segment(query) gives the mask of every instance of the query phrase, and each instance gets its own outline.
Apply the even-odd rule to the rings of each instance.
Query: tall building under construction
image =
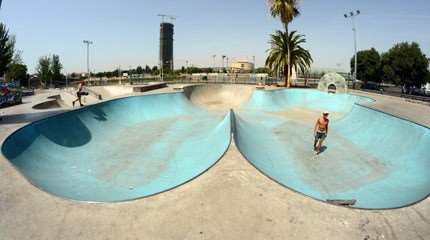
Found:
[[[171,23],[162,22],[160,25],[160,67],[163,73],[165,74],[171,72],[173,72],[174,68],[173,53],[173,43],[174,29],[174,25]]]

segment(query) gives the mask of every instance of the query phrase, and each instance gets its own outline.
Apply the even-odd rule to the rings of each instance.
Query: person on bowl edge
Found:
[[[76,94],[77,95],[77,99],[72,102],[73,108],[75,105],[75,103],[79,101],[79,103],[81,107],[85,105],[82,104],[81,98],[82,100],[82,95],[84,95],[83,89],[85,85],[85,82],[83,81],[81,81],[78,86],[78,90]]]

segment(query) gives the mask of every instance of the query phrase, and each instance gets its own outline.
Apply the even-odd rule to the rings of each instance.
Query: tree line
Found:
[[[29,82],[28,81],[30,77],[28,73],[28,67],[23,63],[22,56],[22,50],[16,49],[15,45],[16,41],[15,36],[10,34],[6,26],[2,23],[0,23],[0,77],[5,76],[5,80],[9,82],[18,82],[22,86],[28,86]],[[39,58],[36,70],[42,85],[47,87],[48,83],[54,84],[64,80],[65,76],[61,73],[62,67],[59,56],[54,54],[52,57],[47,56]]]
[[[0,23],[0,77],[6,76],[5,77],[7,81],[17,81],[24,82],[28,77],[27,70],[27,66],[23,63],[22,58],[22,51],[15,48],[16,41],[15,36],[9,34],[9,31],[3,23]]]
[[[146,65],[145,69],[140,66],[134,69],[123,70],[117,69],[113,71],[98,72],[93,74],[94,77],[100,78],[104,78],[104,77],[108,78],[117,77],[122,75],[122,73],[127,73],[128,75],[141,74],[148,74],[154,76],[160,75],[160,72],[158,66],[154,66],[151,68],[150,66]],[[172,73],[168,74],[169,75],[177,76],[181,74],[186,74],[207,73],[213,73],[217,72],[212,68],[208,67],[198,67],[192,66],[188,67],[182,66],[181,68],[176,70]],[[270,69],[265,67],[255,69],[257,73],[270,73]],[[223,71],[226,73],[226,69]]]
[[[63,68],[63,67],[60,61],[60,57],[59,56],[54,54],[55,55],[49,56],[44,56],[40,58],[39,57],[38,63],[36,68],[37,74],[41,83],[43,87],[59,85],[64,85],[65,83],[65,77],[61,72]]]
[[[107,78],[118,77],[122,75],[122,73],[128,73],[129,75],[140,74],[145,74],[158,75],[159,73],[159,71],[158,66],[155,66],[151,67],[148,65],[146,65],[144,69],[142,66],[138,66],[137,68],[133,69],[123,70],[119,69],[119,68],[112,71],[107,71],[94,73],[93,77],[94,76],[98,78],[102,78],[106,77]]]
[[[401,42],[395,45],[386,52],[380,53],[374,48],[366,50],[360,51],[357,54],[357,79],[362,81],[365,85],[370,82],[377,83],[391,83],[399,86],[416,87],[420,87],[427,82],[430,82],[429,61],[427,57],[422,51],[418,43]],[[351,71],[354,72],[354,55],[351,60]]]

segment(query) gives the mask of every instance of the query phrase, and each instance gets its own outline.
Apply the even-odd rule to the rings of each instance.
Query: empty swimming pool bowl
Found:
[[[54,195],[73,200],[97,202],[112,202],[136,199],[165,191],[187,182],[205,171],[222,157],[230,143],[232,121],[236,145],[240,151],[252,165],[279,184],[318,200],[356,200],[354,208],[377,209],[399,208],[413,204],[427,197],[430,191],[430,159],[428,151],[430,144],[430,130],[426,127],[357,105],[356,103],[370,103],[371,99],[350,95],[334,95],[314,90],[287,90],[265,91],[248,86],[222,85],[202,85],[184,88],[184,93],[176,93],[126,98],[102,103],[33,123],[17,131],[3,143],[2,152],[19,171],[36,186]],[[329,111],[331,121],[329,134],[324,152],[317,156],[313,151],[313,126],[322,111]],[[229,111],[234,108],[234,114]]]
[[[2,147],[2,152],[12,163],[19,170],[36,186],[60,197],[81,201],[100,202],[110,202],[130,200],[151,195],[171,189],[192,179],[206,170],[222,157],[230,143],[231,130],[229,113],[211,113],[196,107],[181,93],[175,93],[137,97],[133,97],[106,102],[39,121],[22,128],[7,139]]]
[[[247,110],[236,113],[236,124],[235,140],[238,147],[244,156],[257,168],[266,175],[281,184],[296,191],[320,200],[357,200],[353,207],[369,209],[383,209],[404,207],[422,200],[428,196],[430,191],[430,159],[428,149],[430,145],[430,130],[417,124],[357,105],[356,102],[367,102],[371,100],[350,95],[332,95],[316,91],[288,90],[271,92],[256,92],[249,103],[243,108]],[[313,151],[313,126],[323,110],[332,112],[332,121],[326,143],[327,149],[318,157]]]

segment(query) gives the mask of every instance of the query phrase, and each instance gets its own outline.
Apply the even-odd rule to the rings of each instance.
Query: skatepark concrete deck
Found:
[[[373,240],[380,239],[430,239],[430,199],[411,206],[394,210],[357,210],[330,205],[304,196],[281,186],[260,173],[243,158],[233,142],[223,158],[206,173],[186,184],[167,192],[147,198],[130,202],[95,204],[77,202],[61,199],[40,190],[28,183],[24,177],[1,155],[0,160],[0,239],[172,239],[341,239]],[[68,109],[34,110],[32,106],[43,101],[52,93],[48,93],[26,98],[23,105],[1,109],[4,121],[0,123],[0,144],[14,131],[32,121],[65,111]],[[423,104],[410,103],[401,99],[354,91],[354,94],[371,97],[377,101],[368,107],[413,121],[426,126],[430,126],[430,107]],[[154,92],[174,92],[171,87]]]

